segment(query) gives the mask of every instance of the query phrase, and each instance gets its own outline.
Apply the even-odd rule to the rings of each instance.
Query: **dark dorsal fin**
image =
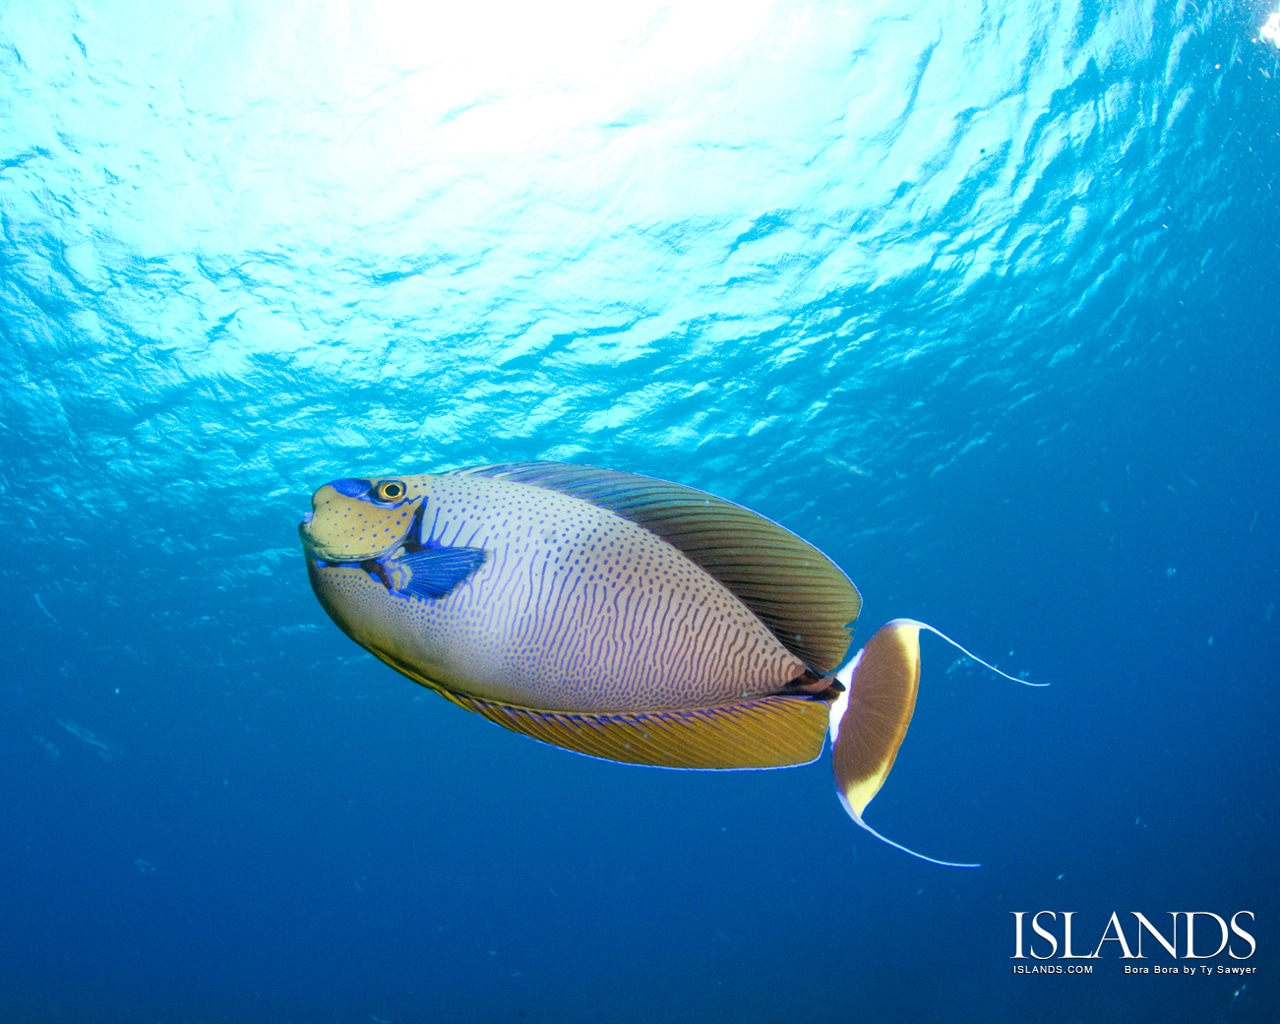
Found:
[[[502,463],[458,472],[532,484],[573,496],[617,513],[669,542],[734,593],[773,633],[783,645],[820,675],[832,673],[844,660],[851,642],[851,625],[860,611],[861,595],[841,570],[817,549],[783,527],[741,506],[692,488],[634,474],[555,462]]]

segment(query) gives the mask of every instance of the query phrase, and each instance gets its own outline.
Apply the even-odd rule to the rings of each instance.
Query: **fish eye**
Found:
[[[375,490],[375,496],[378,501],[385,502],[393,502],[398,501],[406,495],[406,487],[402,482],[397,480],[382,481]]]

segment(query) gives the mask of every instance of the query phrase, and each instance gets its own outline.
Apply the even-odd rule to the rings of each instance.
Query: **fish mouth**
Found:
[[[336,568],[358,568],[363,570],[390,590],[392,585],[386,569],[385,563],[400,546],[393,547],[376,556],[367,558],[353,558],[349,556],[331,556],[322,548],[314,543],[307,530],[308,522],[300,523],[298,529],[309,574],[315,586],[319,569]]]
[[[310,535],[309,528],[313,513],[307,513],[302,522],[298,524],[297,530],[305,555],[310,563],[315,561],[315,546]]]

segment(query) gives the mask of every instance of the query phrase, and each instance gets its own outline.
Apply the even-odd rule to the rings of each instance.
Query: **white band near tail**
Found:
[[[913,714],[920,675],[919,630],[926,629],[957,648],[969,658],[1008,680],[1031,686],[1048,686],[1019,679],[992,666],[934,627],[913,619],[896,619],[883,626],[836,677],[846,688],[831,705],[829,727],[838,795],[848,814],[859,826],[887,844],[923,860],[948,867],[978,867],[978,864],[943,861],[918,853],[880,834],[863,820],[863,812],[888,775]]]

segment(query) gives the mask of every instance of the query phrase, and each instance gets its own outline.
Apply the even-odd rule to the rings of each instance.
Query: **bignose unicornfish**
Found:
[[[684,769],[756,769],[798,765],[818,759],[830,734],[838,796],[851,817],[870,832],[862,814],[890,771],[913,713],[920,675],[919,631],[934,628],[907,618],[886,623],[852,659],[847,658],[862,598],[853,583],[825,554],[775,522],[710,493],[644,476],[574,464],[536,462],[489,465],[435,474],[335,480],[317,489],[300,532],[311,585],[325,610],[346,634],[393,668],[458,705],[508,729],[569,750],[614,761]]]

